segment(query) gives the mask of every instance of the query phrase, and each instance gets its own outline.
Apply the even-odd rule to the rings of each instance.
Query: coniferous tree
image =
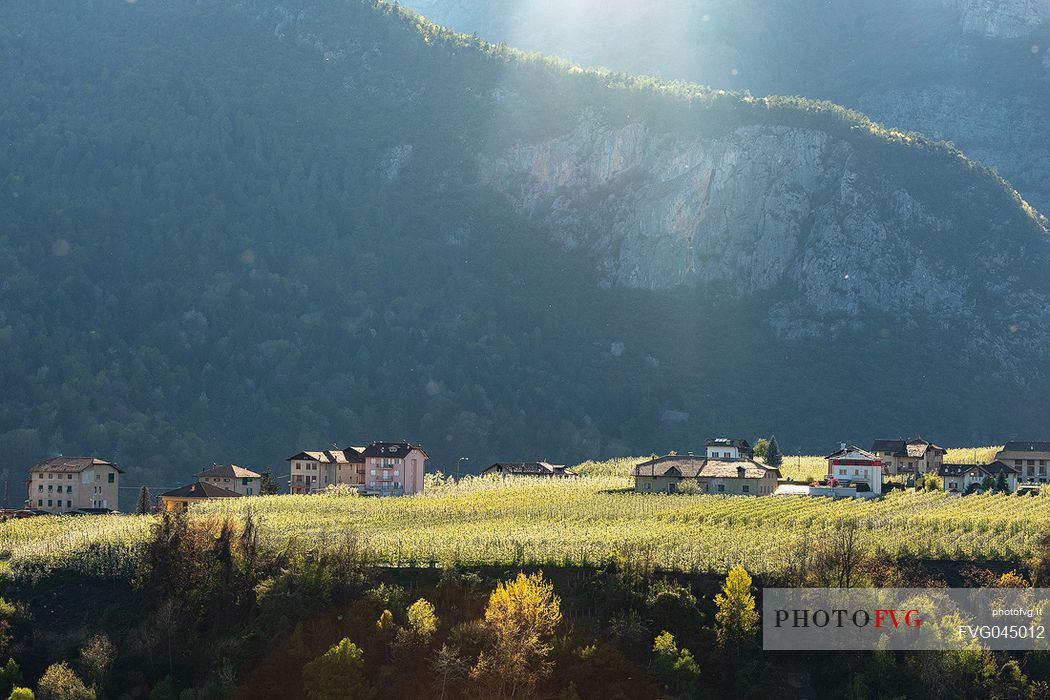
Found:
[[[260,495],[277,495],[279,491],[279,487],[278,483],[274,477],[271,470],[266,470],[261,474],[260,485]]]
[[[777,440],[775,436],[770,437],[765,458],[765,463],[773,467],[779,467],[782,463],[783,459]]]
[[[150,501],[150,496],[148,488],[144,485],[140,487],[136,508],[136,514],[141,515],[149,514],[151,510]]]

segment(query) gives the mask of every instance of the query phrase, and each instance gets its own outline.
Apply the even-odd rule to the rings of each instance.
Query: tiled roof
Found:
[[[229,478],[261,478],[261,475],[251,470],[231,464],[225,465],[217,465],[209,469],[200,472],[195,475],[199,478],[202,477],[209,477],[216,478],[220,477]]]
[[[997,476],[1001,474],[1008,476],[1012,474],[1021,474],[1020,470],[1002,461],[997,461],[994,462],[985,466],[986,471],[993,476]]]
[[[957,477],[961,476],[968,471],[975,469],[978,465],[968,464],[941,464],[938,469],[938,476],[945,477]]]
[[[827,456],[826,459],[830,459],[836,457],[845,455],[854,452],[858,453],[862,458],[878,461],[876,455],[870,452],[864,450],[854,445],[846,445],[846,447],[835,452]]]
[[[483,473],[496,472],[507,474],[528,475],[557,475],[562,474],[571,476],[575,476],[575,473],[565,467],[565,465],[556,465],[544,462],[498,462],[491,465],[484,470]]]
[[[366,457],[382,457],[403,458],[409,454],[412,450],[418,450],[423,453],[425,458],[430,458],[421,446],[416,445],[406,442],[373,442],[363,450],[362,454]]]
[[[1007,443],[1001,452],[1050,452],[1050,442],[1044,442],[1012,441]]]
[[[92,457],[59,457],[45,460],[31,467],[28,471],[33,472],[74,473],[79,473],[93,466],[110,466],[119,473],[125,472],[112,462]]]
[[[184,486],[165,493],[160,495],[163,497],[205,499],[216,498],[225,498],[242,497],[240,494],[206,482],[196,482],[196,483]]]
[[[942,477],[958,477],[975,470],[984,475],[996,478],[1001,474],[1008,477],[1008,476],[1021,473],[1018,469],[1001,461],[997,461],[990,464],[981,465],[969,464],[942,464],[938,470],[938,475]]]
[[[633,475],[655,477],[668,476],[672,469],[684,478],[739,478],[743,469],[743,478],[754,479],[762,478],[772,473],[779,478],[779,470],[749,459],[709,459],[703,456],[685,455],[668,455],[636,465]]]
[[[726,447],[734,447],[745,450],[751,450],[750,444],[745,439],[729,438],[715,438],[705,441],[705,447],[715,447],[719,446]]]
[[[894,455],[901,456],[905,456],[906,452],[906,441],[902,439],[896,440],[879,439],[874,441],[871,452],[888,452]]]
[[[312,451],[304,451],[290,457],[285,461],[301,460],[305,461],[310,460],[328,464],[362,462],[364,448],[353,447],[349,447],[342,450]]]

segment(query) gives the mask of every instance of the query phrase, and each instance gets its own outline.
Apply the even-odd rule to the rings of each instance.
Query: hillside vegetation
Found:
[[[819,451],[830,434],[935,433],[953,441],[991,441],[1037,427],[1045,378],[1029,371],[1043,356],[1040,293],[1047,283],[1040,247],[1046,225],[1004,181],[947,144],[882,126],[835,105],[792,98],[766,99],[579,68],[446,31],[406,11],[370,2],[306,2],[119,3],[79,0],[50,5],[14,0],[0,10],[0,60],[8,67],[0,118],[0,354],[0,458],[17,493],[17,472],[52,454],[95,454],[127,468],[126,483],[168,484],[217,461],[282,472],[288,454],[379,438],[423,442],[439,469],[466,455],[476,467],[500,459],[546,458],[561,462],[674,449],[701,433],[780,434],[788,451]],[[601,228],[573,249],[496,187],[515,189],[513,172],[494,167],[513,147],[570,135],[587,114],[605,129],[644,128],[672,139],[722,139],[745,128],[797,131],[849,147],[857,181],[899,190],[945,226],[894,232],[921,246],[937,269],[976,269],[980,260],[1011,261],[1010,276],[958,274],[965,291],[931,293],[978,316],[988,329],[975,336],[955,317],[870,310],[840,326],[817,313],[805,323],[819,334],[797,337],[771,328],[771,313],[797,294],[778,285],[757,294],[727,297],[698,283],[664,290],[611,285],[599,258]],[[888,387],[881,402],[828,400],[849,385]],[[861,353],[829,344],[824,335],[871,334]],[[570,195],[614,199],[633,182],[629,174],[611,189]],[[982,399],[1016,386],[1018,399],[1003,406]],[[827,216],[847,216],[829,204]]]

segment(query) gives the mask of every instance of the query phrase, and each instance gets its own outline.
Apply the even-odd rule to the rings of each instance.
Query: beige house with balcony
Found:
[[[95,508],[116,509],[118,505],[120,475],[124,472],[115,463],[92,457],[56,457],[38,463],[29,469],[28,492],[26,507],[58,514],[84,508]]]
[[[946,449],[921,438],[914,438],[908,440],[900,439],[894,440],[880,439],[874,441],[871,451],[881,462],[885,475],[908,474],[920,475],[938,472],[947,453]]]
[[[332,485],[343,484],[351,486],[363,491],[365,487],[365,460],[362,454],[365,448],[359,447],[349,447],[343,450],[311,451],[301,452],[289,458],[290,467],[289,490],[291,494],[310,494],[322,491]]]
[[[196,476],[199,482],[211,484],[236,493],[242,496],[253,496],[260,495],[261,475],[251,470],[232,464],[216,465],[209,469],[198,472]]]
[[[1050,476],[1047,471],[1050,466],[1050,442],[1036,442],[1012,441],[1006,443],[1003,449],[996,454],[995,459],[1015,468],[1019,471],[1018,478],[1021,483],[1028,483],[1043,484],[1050,483]]]

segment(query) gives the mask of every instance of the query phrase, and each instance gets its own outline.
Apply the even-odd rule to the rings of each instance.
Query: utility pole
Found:
[[[460,479],[462,462],[469,461],[470,457],[460,457],[457,461],[457,469],[456,478],[457,482]]]

